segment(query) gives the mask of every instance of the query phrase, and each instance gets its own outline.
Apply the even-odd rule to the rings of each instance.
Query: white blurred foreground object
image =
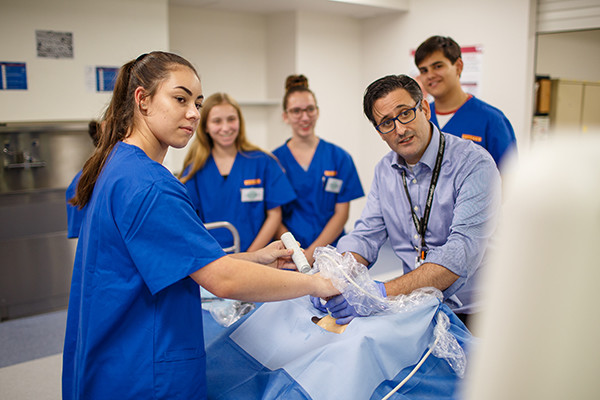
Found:
[[[497,247],[492,257],[488,274],[482,283],[486,311],[475,324],[482,337],[481,345],[472,354],[470,371],[467,378],[464,398],[469,400],[542,399],[600,399],[600,340],[600,319],[597,298],[600,270],[597,249],[600,242],[600,135],[562,137],[538,144],[530,154],[520,156],[521,162],[505,173],[505,204],[499,228]]]

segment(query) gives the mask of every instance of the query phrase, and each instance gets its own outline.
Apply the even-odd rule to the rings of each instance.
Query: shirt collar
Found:
[[[439,138],[440,132],[436,126],[430,122],[430,125],[432,129],[432,133],[430,142],[421,158],[416,164],[424,164],[428,166],[430,170],[434,169],[438,151],[439,149]],[[392,163],[392,167],[397,168],[407,168],[406,161],[396,154],[394,158]]]

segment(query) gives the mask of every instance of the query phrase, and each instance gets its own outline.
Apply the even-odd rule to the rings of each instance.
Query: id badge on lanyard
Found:
[[[424,261],[425,260],[422,260],[420,256],[417,256],[415,259],[415,264],[414,269],[416,269],[422,265]]]
[[[404,189],[410,206],[412,219],[416,230],[419,235],[419,245],[415,247],[417,254],[415,261],[415,269],[422,265],[424,263],[427,251],[427,247],[425,241],[426,228],[428,223],[431,208],[433,201],[433,197],[440,171],[445,147],[445,136],[440,131],[440,141],[435,166],[433,170],[423,217],[419,219],[415,212],[406,180],[406,172],[402,169],[402,177]]]
[[[426,252],[427,252],[425,248],[422,247],[422,241],[420,238],[419,242],[419,246],[415,246],[415,247],[417,251],[417,255],[415,258],[415,269],[421,266],[425,261]]]

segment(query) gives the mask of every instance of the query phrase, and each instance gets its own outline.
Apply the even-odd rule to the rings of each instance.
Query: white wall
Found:
[[[267,97],[265,84],[267,64],[266,55],[266,17],[258,14],[223,12],[199,7],[169,6],[169,40],[170,50],[184,56],[196,66],[201,77],[205,96],[218,91],[228,92],[239,101],[263,99]]]
[[[247,134],[250,141],[267,149],[267,137],[269,114],[278,104],[268,105],[266,78],[267,74],[267,17],[257,14],[225,12],[196,7],[182,6],[169,6],[169,30],[170,50],[183,56],[193,63],[200,75],[205,98],[216,92],[227,92],[241,104],[247,129]],[[173,172],[180,172],[188,147],[181,149],[170,149],[163,163]]]
[[[442,2],[435,0],[423,0],[416,2],[412,2],[410,12],[396,16],[387,16],[374,19],[366,22],[363,38],[365,45],[365,59],[368,64],[365,68],[365,80],[371,81],[385,74],[400,73],[412,73],[415,69],[413,60],[408,53],[431,35],[450,36],[463,46],[479,44],[483,46],[482,78],[479,98],[503,110],[513,125],[519,145],[527,146],[529,139],[533,78],[531,73],[533,69],[534,31],[532,24],[535,13],[535,1],[509,0],[498,2],[467,0],[448,2]],[[383,63],[379,55],[388,53],[389,61]]]
[[[372,81],[386,74],[408,73],[414,69],[409,51],[432,34],[450,35],[462,45],[479,44],[483,46],[483,73],[480,97],[503,110],[513,124],[521,148],[528,147],[533,87],[533,27],[535,0],[508,0],[501,2],[423,0],[411,3],[410,11],[366,19],[302,12],[268,15],[217,11],[201,7],[167,6],[167,0],[106,0],[100,3],[93,0],[4,0],[0,17],[0,61],[26,61],[28,66],[29,90],[25,92],[0,91],[0,121],[71,120],[96,118],[108,102],[110,95],[86,92],[84,67],[96,65],[119,65],[145,51],[156,49],[169,49],[186,57],[198,68],[206,95],[225,90],[242,103],[250,140],[267,149],[272,149],[290,135],[289,128],[281,122],[281,101],[285,76],[292,73],[305,73],[317,97],[322,112],[316,131],[322,137],[346,148],[353,156],[366,192],[370,185],[374,165],[388,149],[375,133],[362,114],[362,97],[365,87]],[[36,58],[34,36],[36,29],[72,31],[75,37],[75,59],[55,60]],[[185,150],[169,151],[165,163],[172,171],[179,171]],[[354,202],[351,208],[350,226],[362,208],[360,202]]]
[[[98,66],[119,66],[143,52],[168,49],[167,20],[167,0],[104,0],[100,2],[92,0],[2,0],[0,15],[0,62],[25,62],[27,67],[28,91],[0,90],[0,122],[34,121],[87,120],[99,117],[110,99],[110,94],[93,92],[86,87],[86,68]],[[49,30],[73,33],[74,59],[37,58],[35,35],[35,30]]]
[[[481,2],[477,0],[463,0],[449,3],[432,0],[422,0],[412,3],[408,13],[390,13],[384,16],[364,19],[306,12],[293,12],[262,17],[252,14],[221,12],[199,7],[170,7],[169,25],[171,49],[189,57],[198,67],[203,79],[205,93],[220,90],[228,91],[239,100],[273,99],[273,105],[257,106],[243,105],[251,140],[268,149],[272,149],[290,135],[289,128],[282,124],[280,102],[284,92],[284,79],[288,74],[301,73],[306,75],[319,103],[321,114],[317,127],[318,135],[347,149],[353,156],[366,192],[370,187],[374,164],[389,150],[362,114],[362,97],[367,84],[384,75],[413,72],[415,68],[410,52],[429,36],[439,34],[451,36],[462,45],[483,45],[483,70],[480,97],[504,111],[514,126],[519,144],[523,148],[528,146],[532,111],[535,1],[509,0],[502,2]],[[365,199],[352,202],[349,228],[359,215]],[[165,163],[179,167],[183,154],[172,155]]]
[[[451,36],[461,45],[483,45],[482,78],[479,97],[502,110],[510,120],[516,133],[519,148],[524,150],[529,147],[533,94],[533,70],[535,1],[509,0],[501,2],[470,0],[443,2],[435,0],[421,0],[411,3],[410,12],[385,15],[364,21],[362,36],[363,50],[361,56],[364,64],[362,80],[363,88],[383,75],[404,73],[412,75],[417,72],[410,52],[431,35]],[[357,155],[361,176],[367,176],[369,185],[372,178],[364,172],[371,170],[380,157],[383,150],[389,150],[381,143],[374,143],[377,139],[372,126],[365,121],[358,137],[362,151]]]
[[[360,169],[359,164],[362,150],[358,138],[365,133],[360,128],[364,118],[362,112],[362,99],[364,88],[361,83],[362,67],[362,46],[361,42],[362,22],[355,18],[308,13],[304,12],[298,14],[298,23],[297,64],[295,72],[308,76],[310,87],[316,95],[321,114],[316,127],[316,134],[324,139],[340,146],[351,154],[357,166],[365,192],[369,190],[372,168]],[[350,214],[346,229],[351,229],[364,207],[365,198],[351,202]],[[288,138],[291,133],[288,128]]]
[[[205,96],[217,91],[228,92],[241,103],[250,140],[266,149],[271,150],[283,143],[291,134],[290,128],[282,122],[282,105],[285,79],[289,74],[302,73],[308,77],[311,89],[315,92],[321,111],[321,116],[317,125],[317,134],[325,139],[341,145],[353,155],[359,152],[357,125],[362,121],[361,102],[363,89],[360,80],[361,72],[361,21],[353,18],[302,12],[279,13],[265,17],[252,14],[224,12],[197,7],[173,6],[169,9],[170,42],[172,50],[185,56],[195,64],[201,74]],[[179,150],[170,149],[164,164],[174,171],[180,170],[187,148]],[[352,206],[349,228],[358,216],[363,205]]]

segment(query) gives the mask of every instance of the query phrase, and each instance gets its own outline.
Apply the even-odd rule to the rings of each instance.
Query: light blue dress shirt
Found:
[[[459,279],[444,292],[446,302],[457,313],[470,313],[478,311],[476,301],[476,284],[501,203],[501,179],[494,160],[486,150],[472,142],[450,135],[445,135],[446,143],[440,174],[435,191],[425,238],[428,250],[425,262],[438,264],[459,275]],[[388,238],[394,252],[401,262],[404,274],[414,270],[420,239],[412,219],[410,207],[402,181],[402,170],[406,171],[407,185],[417,217],[422,218],[439,146],[439,131],[433,124],[431,141],[420,160],[411,170],[397,153],[390,151],[376,166],[371,189],[363,212],[352,231],[340,239],[336,248],[341,252],[351,251],[359,254],[372,264],[376,261],[379,250]],[[460,302],[455,302],[457,296]]]

